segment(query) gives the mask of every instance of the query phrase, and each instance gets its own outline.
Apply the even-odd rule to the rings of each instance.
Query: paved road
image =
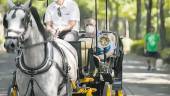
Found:
[[[5,94],[9,85],[11,80],[12,80],[12,72],[15,70],[15,66],[14,61],[15,55],[10,54],[0,53],[0,96],[6,96],[2,94]]]
[[[164,67],[159,66],[157,71],[147,71],[146,63],[146,58],[134,55],[128,56],[130,55],[126,56],[125,56],[124,60],[123,73],[124,88],[127,94],[127,96],[170,96],[170,66]],[[169,67],[169,71],[168,69],[167,67]]]
[[[164,70],[168,67],[161,68],[157,71],[147,71],[146,68],[145,64],[146,58],[137,56],[135,55],[129,55],[124,57],[124,66],[123,74],[124,88],[127,94],[127,96],[170,96],[170,71],[168,70]],[[12,78],[12,73],[15,69],[15,66],[14,61],[15,55],[10,54],[0,53],[0,96],[6,96],[2,94],[5,94],[8,87]],[[170,67],[169,68],[170,70]]]

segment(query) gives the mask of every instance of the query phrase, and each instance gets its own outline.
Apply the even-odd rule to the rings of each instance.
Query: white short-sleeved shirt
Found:
[[[53,22],[53,26],[54,28],[63,27],[68,25],[68,21],[70,20],[74,20],[76,21],[76,25],[74,26],[72,30],[78,31],[79,30],[80,14],[78,6],[74,0],[64,0],[64,2],[62,6],[58,5],[56,2],[52,2],[47,8],[45,16],[45,20],[44,21],[45,23],[49,21],[52,21]],[[61,16],[58,16],[58,9],[60,6]]]

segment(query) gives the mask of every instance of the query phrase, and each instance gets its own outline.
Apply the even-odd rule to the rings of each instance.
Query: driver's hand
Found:
[[[58,36],[64,29],[64,27],[58,27],[57,30],[56,29]]]
[[[53,29],[51,31],[52,36],[54,37],[58,37],[57,30]]]

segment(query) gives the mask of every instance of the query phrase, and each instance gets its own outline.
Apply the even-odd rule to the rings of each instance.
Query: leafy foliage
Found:
[[[120,32],[124,30],[124,25],[121,28],[120,24],[124,24],[125,19],[126,20],[128,20],[129,24],[130,34],[131,38],[133,38],[135,37],[136,29],[135,31],[136,13],[137,15],[136,4],[137,0],[108,0],[108,2],[109,2],[107,7],[108,11],[108,15],[110,27],[115,24],[113,22],[113,21],[117,14],[118,13],[118,22],[120,28],[118,28]],[[81,17],[81,27],[83,24],[83,22],[85,18],[92,17],[94,18],[95,16],[95,0],[75,0],[78,4],[80,9]],[[107,0],[97,0],[98,2],[98,6],[97,4],[98,10],[98,19],[102,28],[105,26],[105,6],[106,8],[105,1]],[[170,13],[170,4],[169,0],[165,0],[164,6],[165,24],[167,33],[165,34],[170,34],[170,23],[169,25],[170,19],[169,17]],[[44,14],[46,9],[46,4],[47,0],[33,0],[33,6],[35,6],[38,10],[38,11],[42,18]],[[142,32],[142,38],[145,33],[146,25],[146,9],[145,2],[148,0],[141,0],[142,6],[142,15],[141,17],[142,19],[140,27]],[[159,10],[158,10],[157,6],[158,4],[158,0],[151,0],[153,1],[152,16],[152,24],[155,26],[157,26],[157,14]],[[5,9],[6,11],[7,7],[6,0],[0,0],[0,5],[2,5]],[[28,0],[13,0],[15,3],[20,2],[24,2]],[[166,39],[169,45],[170,40],[170,36],[168,35],[166,35]],[[54,0],[48,0],[49,2],[49,3],[53,1]],[[118,6],[118,10],[116,9]],[[109,28],[111,29],[113,28]]]
[[[161,58],[163,58],[165,62],[169,63],[170,65],[170,58],[169,60],[170,56],[170,48],[166,48],[164,49],[160,52],[161,56]]]
[[[4,41],[4,39],[1,35],[0,38],[0,46]]]

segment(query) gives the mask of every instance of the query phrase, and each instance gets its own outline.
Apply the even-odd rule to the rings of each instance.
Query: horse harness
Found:
[[[12,18],[15,18],[16,16],[16,11],[19,9],[23,10],[26,13],[25,16],[22,21],[22,25],[26,25],[22,27],[26,28],[25,29],[25,31],[18,37],[14,37],[8,36],[8,33],[11,32],[20,33],[19,31],[8,29],[7,32],[7,36],[4,38],[8,39],[6,38],[16,39],[20,41],[21,43],[19,43],[18,42],[19,47],[17,48],[18,54],[18,56],[16,58],[16,65],[19,70],[24,73],[31,76],[31,79],[29,81],[26,93],[25,92],[25,96],[27,95],[28,89],[31,84],[31,91],[29,95],[31,96],[35,96],[34,91],[34,82],[36,82],[36,83],[42,92],[45,93],[41,88],[38,83],[34,78],[35,75],[38,75],[47,72],[51,67],[54,63],[56,66],[56,67],[62,75],[64,78],[63,82],[60,84],[59,88],[58,93],[61,93],[59,92],[64,85],[68,80],[68,64],[66,58],[65,58],[66,56],[62,48],[59,47],[57,43],[53,40],[48,40],[39,43],[24,47],[20,46],[22,42],[23,43],[24,43],[24,36],[28,30],[28,25],[32,26],[32,22],[30,18],[31,17],[30,14],[29,10],[27,10],[22,7],[18,5],[19,6],[13,6],[15,7],[11,8],[9,12],[12,10],[14,10],[14,13],[12,14]],[[25,63],[24,60],[23,54],[23,50],[29,48],[37,46],[44,44],[45,46],[45,58],[41,65],[35,68],[28,67]],[[63,69],[52,59],[54,59],[53,54],[53,50],[54,50],[53,46],[58,50],[62,57]],[[19,92],[18,87],[16,83],[16,72],[14,72],[13,76],[13,80],[12,87],[16,87]],[[3,24],[5,28],[8,28],[8,23],[6,19],[6,13],[3,19]],[[51,49],[50,47],[51,45]]]
[[[67,82],[69,78],[68,76],[68,72],[69,68],[65,53],[64,53],[63,49],[59,47],[59,46],[55,41],[51,40],[47,40],[47,41],[42,42],[29,46],[25,47],[21,47],[21,48],[18,52],[19,55],[16,57],[16,61],[17,65],[16,63],[17,68],[19,68],[21,72],[25,73],[26,74],[31,76],[31,80],[30,78],[27,89],[25,95],[26,96],[28,91],[29,86],[31,85],[31,87],[30,96],[35,96],[34,89],[34,81],[37,84],[41,91],[45,94],[45,93],[41,88],[37,81],[34,78],[35,75],[38,75],[46,72],[50,69],[53,64],[55,64],[57,68],[64,78],[65,79],[61,81],[63,82],[59,85],[58,91],[58,95],[59,94],[61,90]],[[35,68],[31,68],[26,65],[24,61],[23,54],[23,49],[25,49],[33,47],[40,45],[42,44],[45,44],[45,58],[42,64],[39,66]],[[53,46],[58,50],[62,57],[63,69],[58,65],[56,61],[52,60],[54,59],[53,54],[54,53],[53,50],[54,50]],[[14,74],[14,75],[15,82],[13,83],[16,83],[11,85],[15,85],[15,87],[17,87],[16,80],[16,71]],[[17,89],[19,92],[18,88]]]

